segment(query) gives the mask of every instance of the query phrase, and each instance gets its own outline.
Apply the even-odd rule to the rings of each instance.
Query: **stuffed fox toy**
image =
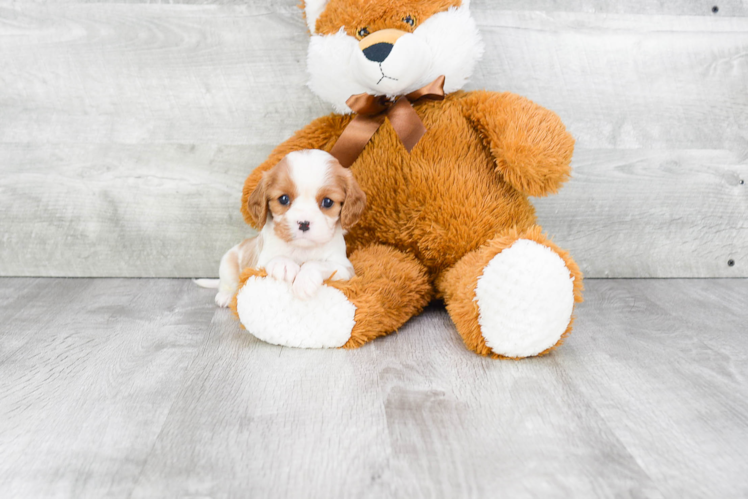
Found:
[[[275,149],[268,159],[250,174],[243,187],[242,212],[247,223],[258,226],[246,204],[265,172],[292,151],[315,148],[330,152],[350,168],[367,197],[367,209],[345,238],[356,276],[348,281],[328,281],[312,299],[301,301],[290,292],[288,285],[266,276],[262,269],[246,269],[232,306],[244,326],[257,337],[272,343],[291,346],[355,348],[398,329],[434,298],[441,298],[468,350],[496,358],[519,358],[545,354],[561,343],[571,330],[575,303],[581,302],[582,276],[573,259],[543,235],[528,197],[554,194],[569,177],[574,142],[557,115],[516,94],[481,91],[462,91],[484,49],[467,0],[308,0],[302,6],[311,37],[307,60],[310,90],[332,105],[334,113],[313,121]]]

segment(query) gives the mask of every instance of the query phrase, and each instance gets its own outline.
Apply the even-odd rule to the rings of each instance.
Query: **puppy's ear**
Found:
[[[349,169],[343,168],[345,172],[345,185],[346,197],[342,207],[340,218],[342,228],[346,230],[356,224],[360,218],[366,206],[366,196]]]
[[[268,214],[268,205],[267,194],[268,176],[266,172],[257,186],[248,199],[248,211],[256,221],[257,229],[261,230],[266,223]]]

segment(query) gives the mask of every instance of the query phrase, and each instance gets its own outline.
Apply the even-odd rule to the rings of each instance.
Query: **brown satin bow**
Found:
[[[431,83],[411,93],[390,101],[386,96],[375,96],[365,93],[351,96],[346,103],[357,115],[346,127],[330,152],[344,167],[348,168],[353,164],[377,130],[384,122],[388,118],[398,136],[409,153],[426,132],[426,128],[411,104],[420,99],[441,100],[445,98],[443,88],[445,80],[445,76],[440,76]]]

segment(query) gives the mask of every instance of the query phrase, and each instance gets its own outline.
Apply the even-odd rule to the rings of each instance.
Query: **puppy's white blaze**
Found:
[[[306,150],[290,153],[287,157],[291,177],[295,184],[300,198],[308,198],[315,199],[318,191],[329,181],[331,167],[329,154],[320,150]]]
[[[469,11],[469,2],[463,1],[462,6],[438,13],[425,20],[414,32],[400,38],[389,56],[382,64],[381,72],[378,63],[366,59],[359,48],[357,39],[347,34],[343,29],[332,35],[315,35],[311,38],[307,58],[309,77],[308,87],[320,97],[333,105],[335,111],[339,113],[351,113],[346,101],[351,95],[363,93],[392,96],[406,94],[427,85],[441,75],[445,75],[445,92],[449,93],[461,89],[467,82],[484,51],[484,46],[477,27]],[[382,79],[382,73],[390,78]]]
[[[331,238],[338,220],[325,215],[319,205],[317,198],[318,194],[323,187],[330,182],[332,176],[330,155],[324,151],[316,150],[306,150],[298,152],[290,153],[287,157],[290,175],[296,187],[297,196],[292,202],[291,207],[285,214],[286,219],[293,229],[295,240],[299,242],[307,240],[311,243],[321,243]],[[297,225],[301,221],[309,222],[309,230],[302,234]]]

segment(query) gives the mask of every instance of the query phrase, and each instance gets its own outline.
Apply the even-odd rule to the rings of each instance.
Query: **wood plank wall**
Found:
[[[239,216],[239,196],[243,179],[280,141],[329,108],[306,89],[304,65],[307,37],[295,0],[103,1],[53,2],[0,0],[0,276],[131,276],[170,277],[215,276],[221,253],[251,232]],[[577,139],[573,180],[556,196],[536,201],[540,221],[560,245],[569,248],[588,277],[748,277],[748,0],[675,0],[670,2],[635,0],[473,0],[473,10],[488,47],[469,88],[514,91],[558,112]]]

